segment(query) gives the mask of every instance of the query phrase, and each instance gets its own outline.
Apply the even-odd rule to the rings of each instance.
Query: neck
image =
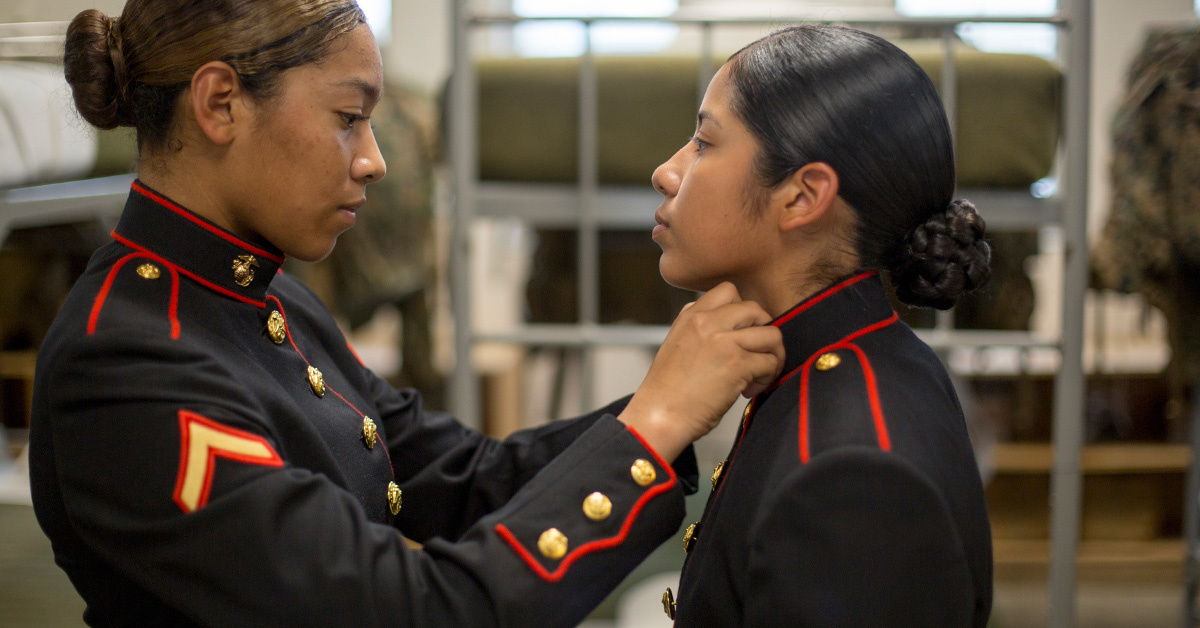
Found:
[[[248,241],[254,239],[232,219],[226,203],[220,193],[223,187],[212,182],[222,180],[210,161],[192,158],[185,150],[169,157],[158,155],[145,156],[139,160],[138,177],[144,184],[182,206],[222,228]]]
[[[840,259],[834,264],[834,258],[845,258],[824,247],[819,251],[797,247],[788,249],[792,254],[773,257],[777,261],[757,277],[734,282],[742,299],[757,302],[772,318],[777,318],[802,301],[828,286],[834,280],[851,272],[858,267],[858,259]]]

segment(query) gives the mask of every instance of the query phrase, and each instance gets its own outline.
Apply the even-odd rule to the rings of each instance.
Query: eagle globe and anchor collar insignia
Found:
[[[254,268],[259,267],[259,261],[252,255],[245,254],[237,256],[233,261],[232,266],[235,283],[239,286],[244,287],[248,287],[255,277]]]

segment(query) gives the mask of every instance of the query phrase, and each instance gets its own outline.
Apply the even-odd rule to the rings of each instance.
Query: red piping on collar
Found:
[[[858,357],[863,373],[879,446],[884,451],[890,451],[890,439],[878,394],[877,383],[873,370],[865,353],[852,341],[866,334],[890,325],[898,321],[898,315],[894,313],[891,317],[855,332],[837,343],[828,346],[812,354],[800,369],[802,370],[799,399],[799,458],[803,464],[807,464],[810,458],[808,408],[808,383],[812,365],[819,356],[827,352],[839,349],[846,349],[855,352]]]
[[[285,333],[291,345],[308,367],[312,365],[299,349],[294,340],[293,334],[285,312],[280,300],[274,296],[268,296],[267,300],[273,301],[276,305],[284,322]],[[360,418],[366,419],[367,415],[330,386],[326,383],[325,388],[328,392],[331,392],[340,399],[356,413],[360,415]],[[389,463],[389,467],[395,480],[394,468],[391,465],[390,454],[385,443],[383,449]],[[348,341],[346,346],[350,347]]]
[[[620,531],[616,536],[605,539],[600,539],[583,544],[565,556],[554,572],[548,571],[528,550],[504,524],[495,525],[495,532],[508,543],[522,560],[540,577],[547,582],[557,582],[563,578],[571,564],[585,555],[617,546],[625,541],[633,524],[640,511],[650,499],[671,489],[676,483],[676,473],[642,437],[632,426],[626,426],[628,430],[654,458],[658,465],[666,470],[670,480],[654,486],[643,493],[633,506],[627,515]]]
[[[817,303],[835,294],[843,289],[875,275],[876,271],[867,271],[845,280],[829,288],[806,301],[771,323],[774,326],[779,327],[801,313],[812,307]]]
[[[172,278],[172,289],[169,304],[168,314],[171,325],[171,339],[179,339],[180,327],[177,314],[179,282],[176,266],[157,256],[147,252],[135,252],[127,255],[118,260],[110,270],[103,284],[94,301],[93,307],[89,316],[86,333],[90,335],[94,333],[97,325],[99,315],[114,282],[116,275],[126,262],[134,258],[148,258],[163,264],[170,270]]]
[[[265,302],[254,300],[229,290],[207,280],[179,265],[169,261],[113,231],[110,235],[116,240],[124,245],[134,249],[147,256],[179,269],[178,271],[208,288],[219,293],[239,301],[261,308],[265,308]]]
[[[189,211],[183,208],[134,181],[130,186],[133,190],[216,235],[246,250],[281,264],[285,261],[284,257],[264,250],[249,243],[205,221]]]

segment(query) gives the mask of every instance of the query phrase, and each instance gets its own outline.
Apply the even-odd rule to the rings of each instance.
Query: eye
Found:
[[[354,128],[355,124],[368,119],[366,116],[352,113],[340,113],[339,115],[342,117],[343,121],[347,128]]]
[[[710,146],[709,143],[701,139],[697,136],[692,136],[690,140],[696,147],[696,152],[702,152],[706,148]]]

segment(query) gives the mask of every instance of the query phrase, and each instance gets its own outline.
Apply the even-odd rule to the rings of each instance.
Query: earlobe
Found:
[[[216,145],[226,145],[233,141],[244,113],[242,100],[244,96],[236,71],[225,62],[209,62],[197,70],[193,76],[190,92],[190,105],[196,121],[204,135]]]
[[[781,214],[780,227],[781,231],[789,231],[810,225],[819,220],[835,202],[838,196],[839,182],[837,172],[830,166],[822,161],[807,164],[788,177],[778,190],[782,195],[783,206]]]

